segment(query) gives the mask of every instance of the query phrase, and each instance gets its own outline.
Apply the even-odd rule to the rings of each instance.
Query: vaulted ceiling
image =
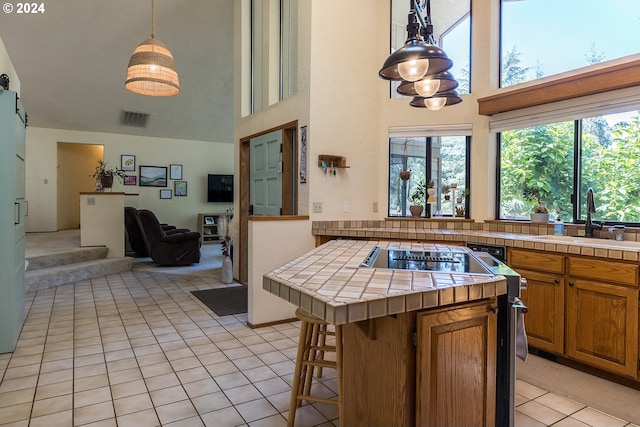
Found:
[[[233,143],[233,18],[234,0],[156,0],[156,37],[169,48],[175,59],[180,79],[181,93],[174,97],[150,97],[131,93],[124,88],[127,65],[134,48],[151,35],[151,0],[55,0],[42,3],[46,11],[36,14],[23,14],[0,12],[0,35],[21,82],[21,97],[29,116],[29,126],[47,128]],[[122,110],[149,114],[147,126],[143,128],[120,125]]]

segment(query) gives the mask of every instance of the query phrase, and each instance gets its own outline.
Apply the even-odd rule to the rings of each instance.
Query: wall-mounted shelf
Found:
[[[346,157],[342,156],[328,155],[324,155],[322,154],[318,156],[318,167],[335,168],[349,168],[346,163]]]

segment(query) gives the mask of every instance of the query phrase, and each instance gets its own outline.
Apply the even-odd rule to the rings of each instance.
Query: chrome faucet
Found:
[[[594,237],[593,231],[597,229],[598,230],[602,228],[602,224],[597,224],[592,222],[591,214],[596,212],[596,205],[595,205],[593,189],[589,188],[587,191],[586,205],[587,215],[585,226],[585,237]]]

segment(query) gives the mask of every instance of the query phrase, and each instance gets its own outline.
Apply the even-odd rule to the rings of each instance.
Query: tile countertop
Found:
[[[469,242],[562,253],[570,255],[580,255],[621,260],[636,262],[640,262],[640,242],[634,241],[619,241],[575,236],[537,235],[500,232],[482,230],[454,229],[428,229],[361,227],[332,227],[313,234],[345,238],[349,237],[375,239],[396,239],[446,242],[450,241],[459,244],[463,242]]]
[[[332,324],[342,324],[366,320],[372,318],[486,298],[506,293],[506,279],[502,276],[494,276],[490,274],[474,274],[362,268],[360,264],[374,247],[419,250],[441,250],[468,251],[465,247],[423,243],[351,240],[332,240],[272,271],[263,276],[263,288],[268,291],[308,311]]]

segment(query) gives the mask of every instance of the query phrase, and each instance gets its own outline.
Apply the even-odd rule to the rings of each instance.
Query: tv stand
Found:
[[[223,225],[224,217],[228,217],[229,221],[232,217],[232,215],[228,213],[198,213],[198,231],[200,234],[201,244],[220,243],[224,237],[224,230]]]

